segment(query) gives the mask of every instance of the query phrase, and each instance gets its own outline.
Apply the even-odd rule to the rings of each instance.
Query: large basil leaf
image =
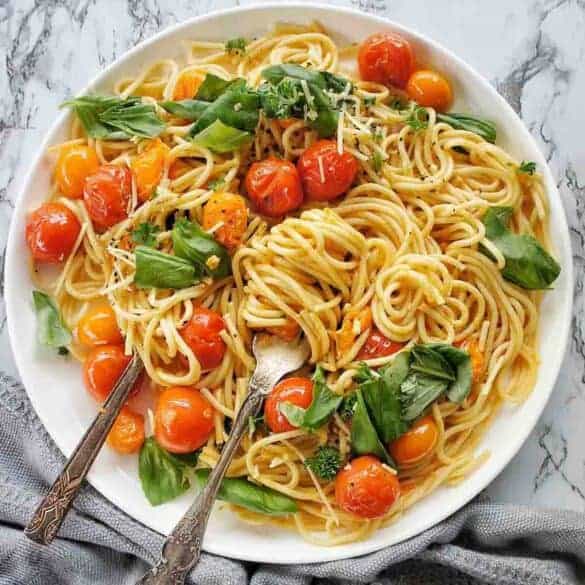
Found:
[[[444,393],[448,386],[447,380],[436,378],[423,374],[412,371],[404,381],[401,386],[402,419],[406,421],[412,421],[420,416],[428,406],[436,400]]]
[[[276,516],[294,514],[299,510],[295,500],[270,488],[253,483],[244,478],[224,478],[221,483],[217,497],[220,500],[234,504],[261,514]],[[195,472],[195,481],[200,490],[205,486],[209,478],[210,470],[206,469],[200,469]]]
[[[437,120],[451,125],[453,128],[474,133],[480,136],[485,140],[491,143],[495,143],[497,133],[495,124],[488,120],[484,120],[467,114],[455,113],[437,113]]]
[[[202,273],[196,269],[192,262],[179,257],[164,253],[146,246],[137,246],[135,250],[136,270],[134,280],[135,285],[139,288],[158,288],[181,289],[191,286],[201,279]]]
[[[139,457],[139,477],[144,494],[153,506],[162,504],[179,496],[190,488],[190,480],[187,470],[197,463],[197,453],[182,455],[174,455],[169,453],[158,444],[153,437],[149,437],[145,441],[141,449]]]
[[[200,86],[196,94],[195,99],[207,102],[213,102],[218,98],[232,85],[236,82],[240,83],[245,80],[240,79],[234,80],[226,80],[211,73],[207,73],[206,77]]]
[[[210,125],[199,133],[192,139],[194,143],[218,153],[223,153],[236,150],[253,140],[253,134],[227,125],[217,119]]]
[[[449,344],[439,343],[432,343],[427,346],[442,355],[450,364],[455,370],[456,379],[449,386],[447,390],[447,397],[451,402],[460,403],[465,399],[471,390],[472,382],[472,365],[469,353],[454,346]]]
[[[161,102],[160,105],[167,111],[173,115],[187,120],[194,121],[198,120],[210,104],[208,102],[191,99],[185,99],[187,100]]]
[[[36,290],[33,293],[33,302],[37,320],[37,337],[40,344],[56,348],[60,348],[68,345],[72,339],[71,333],[65,324],[59,311],[55,303],[46,293]]]
[[[454,371],[450,363],[443,356],[443,355],[428,345],[420,344],[413,347],[410,354],[411,358],[411,362],[410,367],[411,371],[426,375],[440,379],[446,380],[450,382],[456,379]]]
[[[534,237],[526,234],[516,234],[509,230],[507,226],[513,210],[508,207],[491,207],[485,214],[483,220],[486,230],[486,236],[498,249],[504,257],[506,262],[501,274],[505,279],[525,289],[531,290],[548,289],[560,274],[561,267],[556,261],[540,244]],[[481,247],[482,252],[488,256],[493,257],[486,248]]]
[[[183,218],[176,221],[171,232],[175,255],[197,265],[200,272],[216,278],[223,278],[231,273],[231,260],[226,248],[220,244],[209,234],[202,230],[198,224]],[[210,263],[215,255],[217,259],[217,266]]]
[[[321,427],[332,415],[337,409],[343,400],[343,396],[336,394],[330,390],[326,383],[325,376],[322,368],[317,366],[313,379],[313,398],[311,403],[306,410],[287,402],[282,402],[279,406],[280,411],[288,420],[293,426],[309,430],[315,430]]]

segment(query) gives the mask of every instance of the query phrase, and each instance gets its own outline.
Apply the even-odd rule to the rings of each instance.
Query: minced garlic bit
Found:
[[[206,261],[206,265],[209,269],[213,270],[216,269],[219,265],[221,260],[220,259],[217,255],[211,255]]]

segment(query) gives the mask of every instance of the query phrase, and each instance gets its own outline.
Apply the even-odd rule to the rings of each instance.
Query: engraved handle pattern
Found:
[[[31,520],[24,530],[26,536],[37,543],[45,545],[50,543],[56,535],[91,466],[104,442],[134,383],[143,369],[143,363],[136,352],[132,359],[120,377],[102,408],[88,429],[66,464],[64,468],[35,512]]]
[[[136,585],[182,585],[191,569],[196,565],[200,558],[203,538],[212,506],[224,476],[243,435],[247,428],[249,416],[255,416],[259,411],[265,394],[277,380],[265,376],[261,377],[255,374],[250,381],[250,390],[239,411],[233,425],[228,439],[223,448],[219,461],[210,474],[208,482],[168,538],[163,547],[162,556],[158,563],[138,581]]]

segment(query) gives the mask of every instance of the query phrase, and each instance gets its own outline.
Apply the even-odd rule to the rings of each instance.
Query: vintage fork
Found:
[[[306,341],[285,342],[276,337],[265,334],[257,334],[253,341],[253,352],[256,359],[256,367],[250,380],[249,391],[233,423],[229,438],[225,444],[218,462],[210,474],[208,482],[163,545],[161,560],[137,582],[137,585],[182,585],[191,569],[196,565],[200,558],[203,538],[212,506],[226,471],[248,426],[249,416],[256,416],[260,409],[265,396],[284,375],[300,368],[309,357],[309,347]]]

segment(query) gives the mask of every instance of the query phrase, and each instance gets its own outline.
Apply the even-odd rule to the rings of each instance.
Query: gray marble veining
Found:
[[[544,152],[558,183],[569,220],[576,271],[572,336],[569,349],[551,401],[526,444],[489,490],[492,497],[500,500],[585,510],[585,308],[584,304],[585,224],[585,117],[583,103],[585,93],[585,1],[581,0],[492,0],[488,3],[468,0],[332,0],[331,4],[348,5],[386,16],[428,34],[464,58],[492,82],[520,114]],[[0,57],[4,65],[0,70],[0,249],[4,249],[14,201],[30,159],[55,116],[59,102],[85,85],[98,71],[136,43],[166,27],[200,13],[251,2],[223,0],[0,0]],[[7,339],[4,308],[0,302],[0,370],[7,375],[16,374]]]

